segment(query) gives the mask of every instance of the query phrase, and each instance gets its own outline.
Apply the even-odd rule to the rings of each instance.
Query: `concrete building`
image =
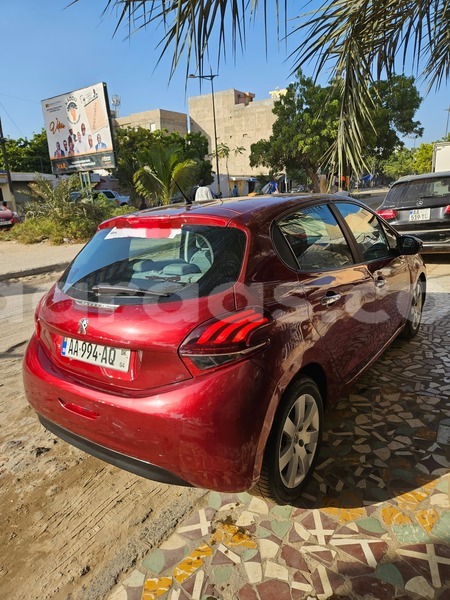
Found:
[[[268,169],[250,167],[249,160],[251,145],[262,139],[268,139],[271,134],[275,116],[272,111],[275,101],[284,90],[270,92],[271,98],[256,101],[253,93],[231,89],[214,93],[217,137],[217,143],[226,145],[229,150],[228,159],[219,159],[220,191],[225,198],[236,183],[239,195],[245,195],[254,190],[256,182],[256,176]],[[215,151],[214,123],[211,92],[197,96],[193,96],[188,99],[189,119],[186,114],[160,109],[151,110],[122,117],[116,117],[113,122],[120,127],[141,127],[153,131],[165,129],[170,132],[177,132],[183,136],[189,131],[202,133],[208,139],[210,155]],[[214,192],[218,191],[217,179],[211,187]],[[212,158],[213,171],[216,172],[216,159]]]
[[[229,149],[228,162],[224,159],[219,160],[220,181],[222,194],[226,196],[236,183],[240,195],[244,195],[253,190],[255,183],[255,177],[265,170],[260,167],[256,168],[250,167],[249,160],[251,145],[262,139],[268,139],[272,132],[272,126],[276,118],[272,111],[275,101],[273,97],[256,101],[253,93],[231,89],[214,93],[215,105],[217,140],[218,145],[225,144]],[[214,125],[211,94],[190,97],[188,101],[190,124],[191,131],[198,131],[204,134],[208,139],[211,154],[215,150]]]
[[[21,210],[24,204],[26,204],[29,200],[29,196],[27,192],[29,191],[29,184],[35,182],[38,175],[35,173],[31,173],[11,172],[12,191],[14,195],[14,200],[11,195],[6,172],[0,170],[0,201],[6,201],[10,209],[15,210]],[[57,179],[55,175],[43,174],[39,174],[39,176],[53,183]]]
[[[183,136],[187,133],[187,114],[159,109],[155,109],[147,111],[133,114],[129,116],[115,118],[114,123],[123,128],[130,128],[141,127],[153,131],[165,129],[170,133],[177,132]]]

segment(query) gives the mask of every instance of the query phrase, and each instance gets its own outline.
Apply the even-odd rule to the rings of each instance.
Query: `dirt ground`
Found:
[[[121,573],[169,535],[177,523],[204,495],[205,491],[157,484],[117,469],[89,456],[59,440],[40,425],[34,411],[26,402],[23,391],[21,369],[23,354],[32,331],[34,306],[45,290],[49,288],[57,274],[0,283],[0,373],[0,597],[10,600],[82,599],[93,600],[105,598]]]

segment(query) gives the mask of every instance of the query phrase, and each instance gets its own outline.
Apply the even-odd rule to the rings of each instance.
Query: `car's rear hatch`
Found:
[[[38,312],[37,330],[43,347],[55,369],[64,371],[65,377],[92,387],[107,388],[113,393],[139,395],[149,389],[179,382],[192,376],[178,352],[180,344],[199,324],[218,314],[235,309],[233,287],[242,269],[246,237],[244,231],[228,225],[227,220],[210,224],[206,219],[152,216],[140,219],[119,218],[103,227],[76,258],[42,303]]]
[[[450,227],[450,177],[444,176],[422,178],[396,183],[390,190],[379,212],[401,230],[427,231],[430,227],[434,229],[446,229]]]

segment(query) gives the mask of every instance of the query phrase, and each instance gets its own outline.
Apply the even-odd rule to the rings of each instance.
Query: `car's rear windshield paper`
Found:
[[[160,238],[173,239],[177,235],[181,233],[181,229],[159,228],[121,228],[113,227],[105,237],[105,240],[120,238]]]

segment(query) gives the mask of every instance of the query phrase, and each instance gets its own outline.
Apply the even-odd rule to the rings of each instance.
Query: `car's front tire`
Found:
[[[415,285],[413,290],[409,312],[406,323],[401,335],[405,339],[411,339],[416,336],[420,328],[425,296],[424,291],[424,283],[420,278]]]
[[[318,458],[322,436],[324,415],[322,398],[318,387],[314,381],[306,377],[302,377],[288,388],[279,406],[266,447],[260,479],[255,489],[258,494],[273,499],[279,504],[291,504],[297,500],[311,477]]]

